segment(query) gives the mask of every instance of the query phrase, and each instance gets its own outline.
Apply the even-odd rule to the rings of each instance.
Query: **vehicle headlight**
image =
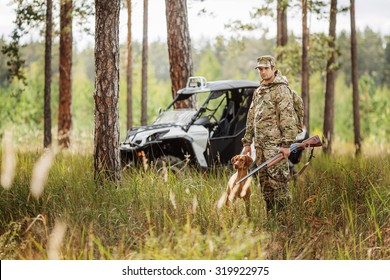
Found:
[[[147,142],[151,142],[161,140],[159,139],[163,137],[163,136],[169,132],[169,130],[163,130],[165,131],[160,131],[150,135],[150,136],[147,137]]]

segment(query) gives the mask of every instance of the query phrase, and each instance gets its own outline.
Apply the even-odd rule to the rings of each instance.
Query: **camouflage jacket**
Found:
[[[298,132],[296,122],[297,122],[293,104],[292,96],[287,86],[287,82],[278,71],[273,82],[269,84],[265,84],[261,82],[260,86],[255,90],[250,108],[248,112],[246,128],[246,132],[242,140],[244,146],[252,144],[252,138],[256,147],[264,148],[270,146],[289,146],[294,142]]]

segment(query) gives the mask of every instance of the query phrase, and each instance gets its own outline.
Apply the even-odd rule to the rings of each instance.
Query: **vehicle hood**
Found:
[[[165,124],[159,124],[157,125],[153,125],[142,127],[136,128],[132,130],[127,133],[126,138],[122,145],[129,145],[135,147],[141,147],[149,143],[161,141],[167,137],[171,137],[173,133],[177,133],[185,130],[181,126]]]

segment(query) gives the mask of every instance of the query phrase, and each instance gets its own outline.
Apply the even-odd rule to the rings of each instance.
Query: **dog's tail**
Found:
[[[218,209],[221,209],[226,202],[228,196],[226,191],[224,191],[222,195],[218,201],[217,206]]]

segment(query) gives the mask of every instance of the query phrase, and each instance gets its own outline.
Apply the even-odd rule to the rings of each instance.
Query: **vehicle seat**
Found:
[[[213,137],[220,137],[224,136],[229,135],[229,131],[230,123],[235,117],[235,105],[234,101],[230,100],[225,111],[225,115],[223,116],[219,122],[218,127],[214,134],[213,133]]]
[[[235,116],[231,121],[228,130],[228,135],[234,135],[241,131],[245,126],[246,124],[246,120],[247,112],[249,109],[250,104],[248,104],[250,99],[250,98],[247,97],[247,98],[239,108],[236,115]]]
[[[230,100],[228,104],[228,106],[226,116],[227,121],[230,122],[234,119],[235,115],[235,105],[234,101]]]

